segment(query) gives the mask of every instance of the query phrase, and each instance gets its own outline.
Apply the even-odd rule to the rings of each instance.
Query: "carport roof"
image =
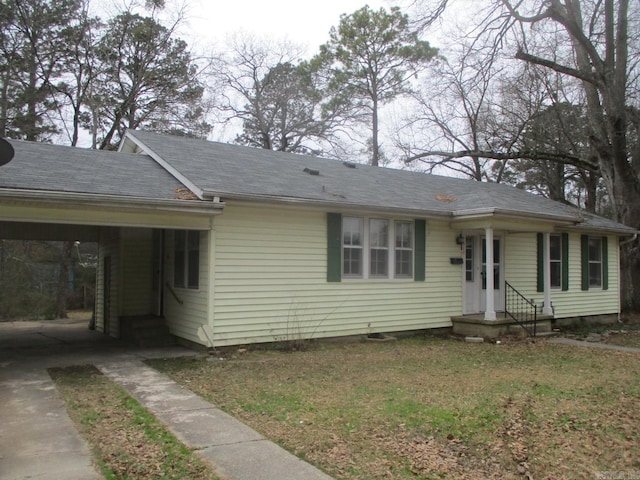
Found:
[[[48,192],[57,192],[120,196],[155,199],[178,199],[181,192],[185,190],[184,185],[171,175],[149,156],[137,154],[125,154],[116,152],[55,145],[43,143],[14,140],[9,140],[15,151],[14,159],[0,168],[0,188]]]

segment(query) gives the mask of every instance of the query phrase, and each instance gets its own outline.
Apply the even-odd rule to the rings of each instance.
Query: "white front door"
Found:
[[[465,243],[465,265],[464,280],[465,284],[464,299],[464,314],[469,314],[485,312],[486,308],[486,276],[487,272],[486,257],[486,239],[482,236],[467,236]],[[493,241],[494,253],[493,268],[488,269],[493,273],[494,283],[494,310],[499,311],[504,311],[504,284],[502,263],[503,255],[501,238],[495,236]]]

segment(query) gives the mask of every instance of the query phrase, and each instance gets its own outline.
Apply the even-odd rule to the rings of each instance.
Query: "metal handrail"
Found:
[[[170,283],[167,280],[166,285],[166,286],[168,290],[172,295],[177,302],[178,304],[183,305],[184,303],[184,301],[179,298],[176,293],[173,289]]]
[[[537,332],[537,305],[528,299],[512,286],[509,282],[505,281],[505,316],[507,315],[523,328],[529,336],[535,337]],[[533,325],[532,333],[526,326],[531,324]]]

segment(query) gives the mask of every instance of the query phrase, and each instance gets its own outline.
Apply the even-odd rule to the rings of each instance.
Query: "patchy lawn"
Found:
[[[89,443],[102,472],[107,479],[172,479],[217,480],[211,468],[193,452],[184,446],[133,398],[90,365],[50,369],[50,374],[67,405],[68,412],[81,433]]]
[[[449,339],[427,338],[385,343],[319,344],[312,350],[294,353],[254,351],[224,358],[159,360],[150,363],[184,385],[338,479],[398,479],[421,478],[483,479],[548,478],[561,479],[594,478],[615,472],[640,473],[640,355],[537,343],[469,344]]]

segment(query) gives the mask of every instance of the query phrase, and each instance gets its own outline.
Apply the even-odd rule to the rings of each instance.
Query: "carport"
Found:
[[[96,329],[113,337],[120,337],[127,321],[136,318],[152,317],[162,320],[166,280],[165,264],[169,254],[165,244],[165,232],[173,230],[210,230],[214,216],[222,211],[222,206],[211,201],[200,200],[172,175],[148,155],[100,151],[10,140],[16,155],[9,162],[0,166],[0,239],[96,242],[100,246],[97,269],[95,311]]]

